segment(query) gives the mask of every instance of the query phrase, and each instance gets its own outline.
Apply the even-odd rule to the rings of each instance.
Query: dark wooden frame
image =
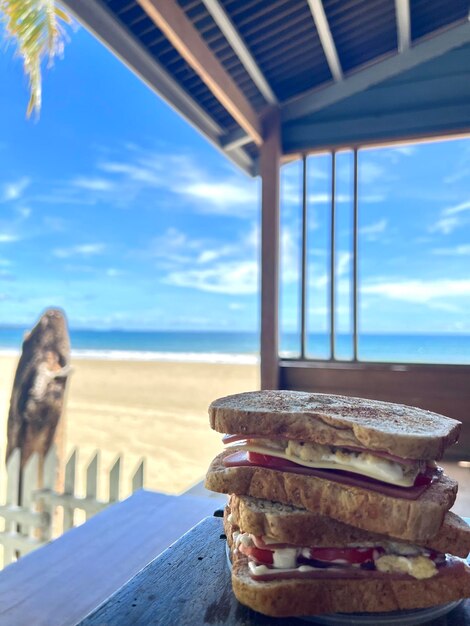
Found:
[[[461,420],[464,424],[459,444],[449,450],[446,458],[457,460],[470,460],[470,366],[459,365],[342,362],[283,360],[279,364],[279,384],[281,389],[302,390],[365,397],[417,406]]]

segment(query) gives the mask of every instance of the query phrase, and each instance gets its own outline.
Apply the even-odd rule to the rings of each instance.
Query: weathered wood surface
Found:
[[[80,623],[80,626],[139,626],[199,626],[264,626],[268,625],[285,626],[303,623],[297,619],[277,619],[266,617],[243,606],[235,599],[231,589],[230,574],[226,558],[222,521],[217,518],[207,518],[185,535],[175,544],[169,548],[130,581],[101,607]],[[447,616],[430,622],[428,626],[470,626],[470,600]]]
[[[108,598],[173,542],[200,520],[212,513],[219,503],[214,499],[183,496],[172,496],[141,490],[126,500],[111,506],[82,525],[69,531],[48,545],[29,554],[0,572],[0,624],[10,626],[74,626]]]
[[[67,377],[70,371],[70,345],[65,317],[60,310],[50,309],[43,314],[34,328],[25,338],[14,381],[8,419],[6,461],[16,447],[21,449],[21,467],[23,467],[34,452],[38,452],[41,468],[42,462],[54,439],[64,405],[64,399]]]

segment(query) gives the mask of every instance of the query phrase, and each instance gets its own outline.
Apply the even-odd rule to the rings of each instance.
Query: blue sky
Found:
[[[66,48],[64,58],[45,74],[43,108],[39,121],[26,121],[27,88],[20,61],[8,50],[0,56],[0,120],[0,324],[31,325],[45,306],[63,306],[72,327],[95,328],[256,330],[258,326],[259,183],[240,172],[83,29],[76,30]],[[462,140],[360,152],[360,321],[363,331],[470,332],[470,140]],[[309,206],[309,325],[322,330],[327,328],[329,156],[310,157]],[[292,163],[283,171],[282,243],[283,266],[282,327],[291,331],[298,326],[299,194],[299,163]],[[346,331],[350,325],[351,155],[345,152],[337,157],[338,225],[337,286],[339,328]]]

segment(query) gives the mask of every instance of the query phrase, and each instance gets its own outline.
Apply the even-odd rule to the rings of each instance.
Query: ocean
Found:
[[[73,358],[112,359],[228,363],[253,364],[259,362],[259,335],[253,332],[156,331],[97,330],[70,329]],[[358,335],[359,360],[364,361],[417,363],[437,363],[470,364],[470,335],[446,334],[362,334]],[[0,354],[19,354],[25,329],[16,327],[0,327]],[[307,357],[324,359],[329,357],[329,337],[325,334],[313,334],[308,336]],[[280,342],[282,357],[296,357],[299,352],[299,340],[297,334],[284,333]],[[339,333],[336,337],[336,359],[352,359],[352,336]]]

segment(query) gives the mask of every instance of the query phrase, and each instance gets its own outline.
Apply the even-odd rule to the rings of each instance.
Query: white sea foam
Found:
[[[140,351],[104,350],[78,350],[72,350],[72,358],[85,359],[119,360],[138,361],[177,362],[200,363],[235,364],[257,364],[259,361],[259,356],[248,354],[212,353],[184,352],[162,352]]]
[[[21,351],[20,349],[6,348],[0,348],[0,356],[12,356],[16,357],[20,355]]]
[[[141,351],[113,350],[104,350],[76,349],[72,351],[72,359],[108,360],[131,361],[196,363],[253,365],[259,363],[259,356],[251,354],[211,353],[185,352],[163,352]],[[0,349],[0,356],[19,356],[20,351],[12,349]]]

